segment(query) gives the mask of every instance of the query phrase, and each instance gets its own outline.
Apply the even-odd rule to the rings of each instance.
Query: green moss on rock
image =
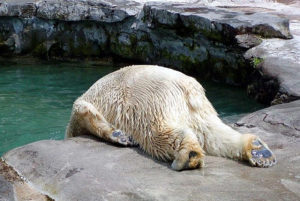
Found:
[[[254,57],[251,62],[254,68],[258,68],[261,63],[263,62],[263,58],[255,57]]]

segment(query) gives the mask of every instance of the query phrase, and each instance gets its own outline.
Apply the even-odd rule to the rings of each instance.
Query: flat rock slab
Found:
[[[206,157],[206,167],[196,170],[177,172],[170,169],[170,164],[156,161],[144,154],[137,148],[124,148],[105,143],[89,137],[79,137],[62,141],[49,140],[36,142],[13,150],[7,153],[3,157],[6,163],[13,167],[32,187],[56,200],[189,200],[292,200],[300,200],[300,152],[299,148],[300,144],[299,138],[294,135],[284,135],[280,132],[273,132],[269,129],[264,130],[263,125],[249,126],[240,123],[238,129],[245,133],[256,133],[271,146],[278,159],[278,164],[273,167],[264,169],[251,167],[246,163],[233,161],[228,159],[210,156]],[[274,114],[286,114],[285,111],[296,110],[295,107],[299,108],[300,101],[283,105],[282,110],[272,107],[268,111],[275,111]],[[298,112],[289,117],[295,120],[300,119],[300,113]],[[254,114],[259,119],[264,112]],[[287,132],[295,132],[293,128]]]
[[[174,25],[181,20],[185,28],[193,26],[193,29],[204,30],[210,30],[210,32],[221,32],[225,35],[232,36],[239,34],[257,34],[266,38],[273,37],[283,38],[287,39],[292,37],[289,28],[289,21],[287,19],[266,13],[259,13],[236,12],[227,10],[227,9],[196,4],[176,3],[171,4],[171,3],[152,2],[145,4],[143,11],[146,17],[150,17],[150,19],[161,24],[168,25]]]
[[[0,16],[30,17],[34,17],[34,16],[50,20],[80,21],[81,20],[93,20],[101,22],[105,22],[109,23],[121,21],[130,16],[136,15],[142,8],[142,4],[134,1],[128,0],[124,0],[120,1],[116,0],[62,0],[5,0],[0,3]]]
[[[264,109],[258,111],[244,117],[239,120],[235,125],[245,127],[250,129],[253,128],[259,128],[267,132],[274,133],[279,136],[278,134],[290,137],[292,137],[288,139],[294,139],[292,138],[299,139],[300,137],[300,101],[295,101],[290,103],[277,105]]]
[[[274,183],[270,184],[272,189],[277,189],[278,185],[282,185],[281,188],[294,193],[295,197],[290,197],[290,193],[284,193],[284,196],[276,198],[275,200],[300,200],[300,129],[300,101],[295,101],[290,103],[277,105],[255,112],[244,117],[235,124],[236,129],[243,133],[255,133],[268,143],[270,148],[272,149],[277,157],[278,163],[274,168],[274,173],[271,169],[272,179],[277,177],[277,181],[273,180]],[[263,177],[260,179],[264,180],[268,178]],[[251,174],[252,170],[249,173]]]

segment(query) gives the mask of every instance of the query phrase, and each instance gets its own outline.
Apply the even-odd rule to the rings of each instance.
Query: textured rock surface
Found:
[[[89,57],[100,57],[111,55],[121,58],[147,63],[171,66],[189,73],[196,73],[201,76],[233,84],[245,84],[249,82],[248,75],[254,70],[243,56],[244,52],[251,47],[260,43],[259,39],[249,45],[235,37],[245,34],[253,37],[268,37],[290,38],[289,23],[287,19],[273,15],[262,13],[250,13],[228,10],[224,8],[205,6],[201,3],[174,3],[170,2],[164,3],[154,2],[144,5],[144,1],[137,1],[75,0],[64,1],[54,0],[47,1],[41,0],[6,0],[0,4],[0,55],[19,55],[30,54],[44,58]]]
[[[253,57],[258,58],[262,58],[262,62],[259,67],[262,74],[272,78],[278,80],[280,87],[274,103],[286,102],[290,100],[288,99],[299,98],[300,96],[300,60],[299,62],[300,54],[300,35],[295,35],[293,40],[289,40],[271,39],[265,40],[258,46],[251,49],[246,53],[246,57],[250,58]]]
[[[14,198],[13,185],[9,182],[1,175],[0,176],[0,200],[3,201],[7,201],[14,200]]]
[[[236,128],[244,133],[255,133],[268,143],[278,158],[278,164],[271,168],[264,169],[251,167],[247,163],[238,162],[223,158],[206,156],[206,167],[197,170],[177,172],[170,169],[170,164],[159,162],[145,155],[138,148],[126,148],[118,147],[85,137],[79,137],[62,141],[47,140],[34,143],[12,150],[3,156],[6,162],[10,165],[32,185],[35,189],[48,195],[56,200],[298,200],[300,196],[299,190],[300,184],[300,152],[299,148],[300,144],[299,132],[300,122],[300,101],[274,106],[249,115],[243,118],[236,124]]]
[[[64,1],[56,0],[4,0],[0,5],[0,16],[25,17],[32,17],[34,16],[46,19],[53,20],[77,21],[86,20],[93,20],[101,22],[109,22],[107,23],[117,22],[121,21],[130,16],[136,15],[139,11],[142,5],[136,2],[128,0],[117,1],[115,0],[110,1],[102,0],[62,0]]]
[[[292,100],[299,99],[300,95],[300,84],[299,80],[300,74],[300,64],[299,60],[300,56],[300,2],[295,0],[288,0],[276,1],[279,3],[258,0],[254,1],[240,0],[224,1],[226,0],[214,0],[210,5],[221,7],[225,7],[230,10],[235,11],[243,11],[247,13],[259,12],[268,13],[275,15],[283,16],[290,20],[290,29],[293,36],[293,40],[269,39],[265,39],[260,45],[256,44],[252,46],[259,45],[253,48],[246,52],[245,57],[254,59],[261,58],[261,63],[255,67],[257,67],[262,77],[258,78],[257,82],[249,86],[248,88],[251,94],[257,99],[263,102],[275,104],[292,101]]]
[[[271,133],[275,133],[287,136],[292,138],[300,138],[300,101],[296,101],[285,104],[281,104],[264,109],[251,114],[246,116],[239,120],[236,124],[238,126],[243,126],[248,128],[252,128],[257,127]]]
[[[27,183],[23,181],[15,171],[14,169],[9,166],[4,162],[0,159],[0,200],[3,201],[26,201],[30,200],[41,201],[51,201],[52,199],[44,195],[30,187]]]
[[[105,57],[112,56],[116,58],[127,59],[134,62],[157,64],[176,68],[187,73],[231,84],[248,85],[248,93],[259,101],[267,104],[271,103],[275,104],[299,99],[299,66],[298,55],[300,31],[300,4],[293,1],[287,5],[279,3],[259,1],[233,1],[219,0],[194,2],[187,0],[182,0],[176,3],[168,1],[163,3],[158,1],[144,4],[148,0],[125,0],[121,1],[93,0],[49,0],[5,0],[0,3],[0,55],[6,56],[17,55],[32,55],[46,59],[85,58]],[[291,38],[289,19],[294,37],[291,41],[277,38]],[[259,61],[264,61],[259,65],[254,61]],[[274,37],[278,39],[263,39]]]
[[[237,33],[242,34],[256,34],[265,37],[272,37],[291,38],[288,24],[289,24],[288,20],[276,16],[263,13],[247,13],[230,11],[216,7],[205,6],[201,6],[193,4],[176,4],[150,3],[145,5],[143,10],[145,15],[150,18],[150,20],[164,25],[175,26],[180,21],[182,22],[183,28],[188,28],[193,27],[194,31],[207,32],[208,37],[211,36],[220,35],[220,39],[224,36],[233,38]],[[212,39],[218,39],[217,37]]]

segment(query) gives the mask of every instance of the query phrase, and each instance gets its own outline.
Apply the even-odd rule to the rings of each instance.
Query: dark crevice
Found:
[[[298,131],[300,131],[300,129],[298,129],[294,127],[289,126],[284,123],[278,122],[271,122],[266,120],[266,118],[267,118],[269,114],[265,114],[264,118],[263,119],[264,122],[275,126],[277,125],[281,125],[287,128],[292,129]],[[295,137],[300,137],[300,136],[294,135],[292,136]]]

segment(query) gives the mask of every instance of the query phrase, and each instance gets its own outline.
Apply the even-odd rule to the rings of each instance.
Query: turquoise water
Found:
[[[45,139],[63,139],[66,126],[69,119],[73,101],[91,86],[97,80],[103,76],[116,69],[116,68],[105,66],[94,66],[83,63],[73,63],[46,64],[4,65],[0,63],[0,156],[7,151],[13,148],[32,142]],[[226,118],[235,115],[252,112],[258,109],[262,108],[262,106],[249,99],[245,94],[245,90],[226,86],[218,84],[205,82],[203,85],[207,91],[207,95],[214,105],[222,118]]]

